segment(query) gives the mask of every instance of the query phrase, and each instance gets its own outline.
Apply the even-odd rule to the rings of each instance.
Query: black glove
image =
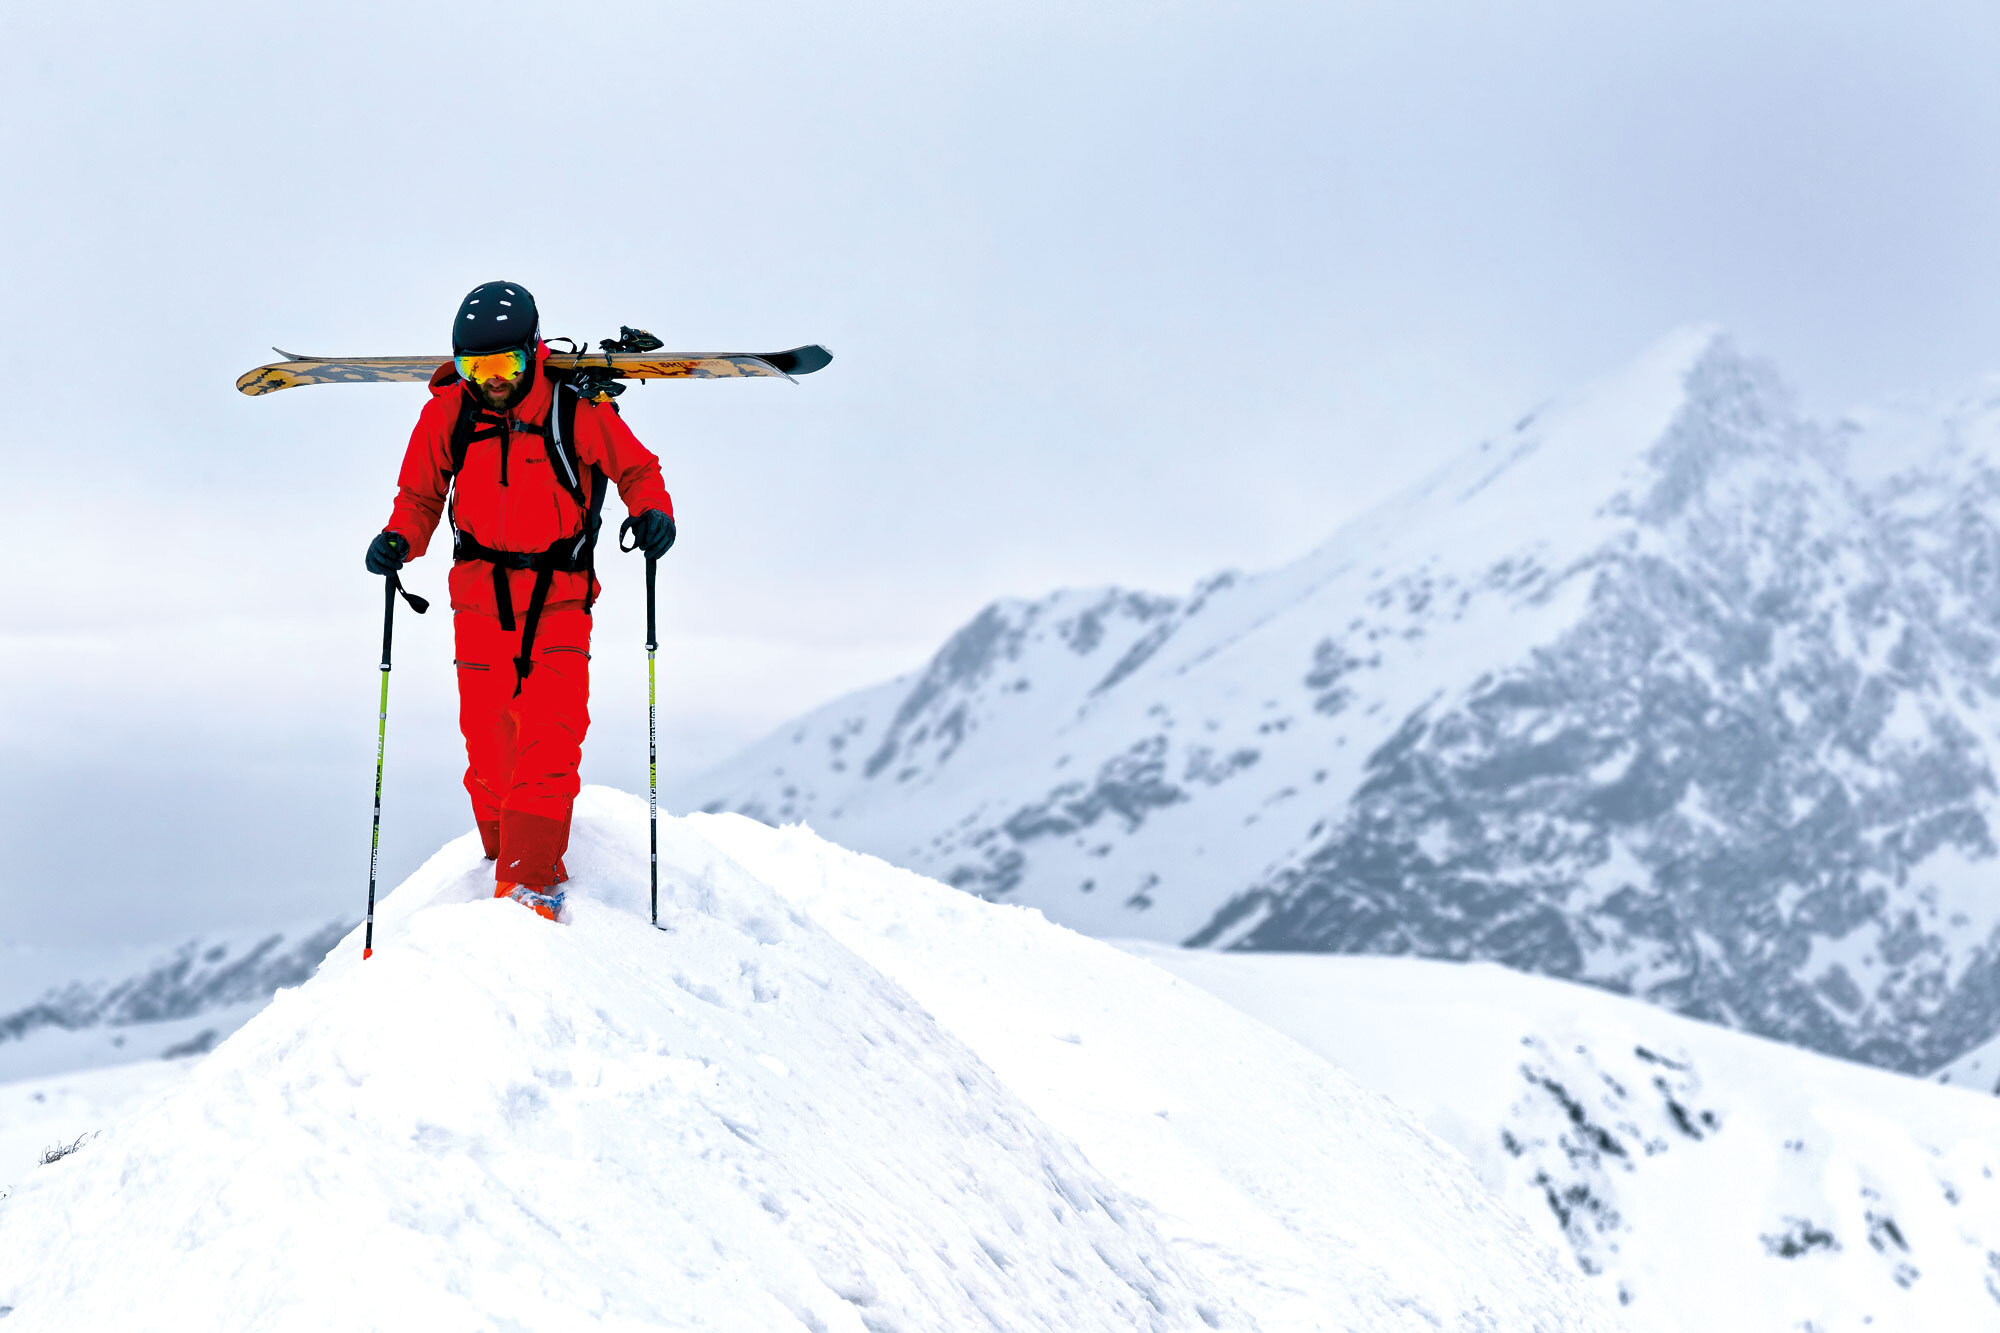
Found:
[[[642,550],[650,560],[659,560],[673,546],[677,533],[675,521],[670,515],[658,509],[649,509],[641,514],[627,518],[620,527],[620,549],[625,551]],[[629,532],[633,539],[632,545],[625,545],[624,538]]]
[[[365,562],[368,572],[379,575],[388,575],[399,571],[409,555],[409,543],[402,535],[389,531],[385,531],[376,535],[368,549]]]

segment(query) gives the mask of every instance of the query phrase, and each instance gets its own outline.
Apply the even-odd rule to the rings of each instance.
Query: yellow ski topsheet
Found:
[[[629,379],[695,379],[761,377],[787,378],[817,370],[829,362],[831,356],[815,344],[779,353],[762,354],[614,353],[608,359],[615,377]],[[246,395],[258,396],[297,386],[329,383],[426,382],[452,358],[435,356],[311,358],[288,355],[291,359],[254,368],[238,378],[235,386]],[[560,352],[549,355],[547,365],[559,369],[580,366],[605,367],[608,358],[603,353],[574,355]]]

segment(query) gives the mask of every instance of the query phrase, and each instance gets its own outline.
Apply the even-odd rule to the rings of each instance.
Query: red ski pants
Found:
[[[496,880],[547,887],[567,878],[559,863],[567,845],[572,805],[579,788],[578,767],[588,723],[590,617],[578,607],[545,610],[537,628],[530,671],[518,681],[514,660],[519,654],[521,630],[505,631],[496,617],[468,610],[455,613],[454,630],[461,726],[469,762],[464,781],[488,855],[496,859]]]

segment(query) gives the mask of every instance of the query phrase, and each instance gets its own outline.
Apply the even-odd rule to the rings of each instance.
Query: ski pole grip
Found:
[[[413,612],[423,615],[428,609],[428,600],[411,593],[401,584],[399,575],[393,572],[385,576],[385,603],[382,670],[390,670],[393,624],[393,614],[396,597],[400,595],[408,602]]]
[[[385,596],[381,671],[388,672],[391,666],[393,627],[393,616],[399,580],[393,573],[385,577]]]
[[[649,555],[646,560],[646,614],[647,618],[646,637],[646,646],[649,654],[657,649],[656,613],[656,579],[657,561]]]

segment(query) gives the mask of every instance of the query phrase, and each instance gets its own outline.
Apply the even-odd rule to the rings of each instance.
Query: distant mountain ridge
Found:
[[[1801,417],[1776,375],[1709,329],[1678,332],[1620,373],[1532,414],[1292,565],[1262,575],[1219,574],[1182,599],[1113,589],[994,604],[952,638],[923,672],[828,704],[675,794],[678,803],[794,821],[987,897],[1025,903],[1085,932],[1228,947],[1479,958],[1631,993],[1699,1017],[1912,1073],[1934,1070],[2000,1030],[2000,898],[1993,894],[2000,697],[2000,406],[1984,398],[1941,413],[1816,424]]]
[[[353,924],[333,921],[324,925],[191,940],[130,971],[118,964],[46,989],[32,1000],[0,1013],[0,1080],[139,1059],[204,1053],[262,1008],[279,989],[303,984]]]

